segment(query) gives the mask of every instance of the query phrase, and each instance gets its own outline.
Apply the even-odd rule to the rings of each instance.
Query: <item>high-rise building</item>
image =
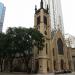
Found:
[[[61,0],[44,0],[44,4],[46,5],[47,3],[49,7],[49,11],[51,18],[51,22],[52,30],[58,30],[60,26],[60,29],[63,34],[64,33],[63,22],[62,14],[61,5]]]
[[[6,8],[3,3],[0,3],[0,32],[2,32],[3,25],[5,13],[5,10]]]

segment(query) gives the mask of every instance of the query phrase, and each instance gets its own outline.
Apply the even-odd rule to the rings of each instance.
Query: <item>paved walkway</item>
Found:
[[[24,75],[26,74],[20,73],[0,73],[0,75]]]
[[[1,73],[0,71],[0,75],[56,75],[52,73],[53,74],[29,74],[17,73]],[[58,75],[75,75],[75,72],[68,74],[55,74]]]

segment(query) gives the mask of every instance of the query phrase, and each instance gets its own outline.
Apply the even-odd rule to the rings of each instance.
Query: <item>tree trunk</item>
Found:
[[[1,73],[2,71],[2,62],[1,64]]]
[[[28,74],[28,66],[29,60],[25,58],[25,61],[26,71]]]
[[[3,59],[1,57],[1,73],[3,70]]]
[[[14,59],[10,58],[10,72],[12,72],[12,66],[13,60]]]

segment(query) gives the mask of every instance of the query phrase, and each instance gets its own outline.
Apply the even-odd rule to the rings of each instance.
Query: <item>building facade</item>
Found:
[[[56,28],[59,28],[55,31],[52,31],[51,21],[51,17],[49,11],[50,11],[48,7],[48,4],[46,10],[43,6],[43,0],[41,0],[40,7],[38,10],[36,6],[35,8],[34,23],[34,28],[38,30],[43,34],[45,39],[44,48],[41,50],[35,49],[37,48],[33,49],[36,51],[34,52],[35,58],[35,65],[39,64],[37,65],[39,66],[35,66],[35,70],[36,69],[38,73],[45,73],[58,72],[56,71],[60,72],[64,70],[68,70],[73,71],[73,66],[72,57],[71,48],[68,48],[66,45],[66,43],[62,32],[60,27],[61,25],[60,20],[58,20],[58,27]]]
[[[0,3],[0,32],[2,32],[3,25],[5,13],[5,9],[6,9],[3,3]]]
[[[69,34],[66,34],[65,37],[66,44],[69,49],[71,49],[72,55],[73,68],[75,72],[75,37]]]
[[[53,31],[53,30],[58,30],[58,25],[59,25],[59,23],[60,23],[60,29],[62,33],[64,34],[64,26],[63,26],[63,16],[62,16],[61,0],[43,0],[44,1],[44,7],[47,7],[45,5],[48,4],[49,7],[49,14],[51,18],[51,27],[52,29],[51,30]],[[60,22],[59,22],[60,21]]]

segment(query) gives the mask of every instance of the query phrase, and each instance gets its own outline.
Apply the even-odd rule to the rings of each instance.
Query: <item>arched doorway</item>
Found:
[[[47,63],[47,72],[49,72],[48,60]]]
[[[61,58],[61,67],[60,65],[62,71],[63,69],[64,71],[64,62]]]
[[[39,68],[39,64],[38,60],[36,60],[35,67],[35,73],[38,73]]]
[[[54,59],[54,69],[56,72],[56,61]]]

